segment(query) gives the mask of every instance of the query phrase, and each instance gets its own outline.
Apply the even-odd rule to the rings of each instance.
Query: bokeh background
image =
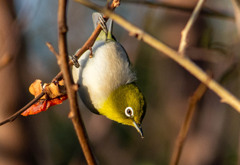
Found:
[[[155,50],[146,44],[134,38],[130,37],[127,31],[115,23],[114,28],[114,34],[118,40],[126,49],[138,75],[138,82],[147,100],[147,111],[143,124],[145,138],[141,139],[135,129],[112,122],[104,117],[93,114],[84,107],[81,111],[93,150],[100,164],[107,165],[162,165],[169,164],[172,154],[176,138],[186,113],[190,98],[200,82],[181,67],[163,54]],[[28,87],[35,79],[39,79],[49,83],[59,70],[55,57],[44,44],[49,41],[57,50],[57,16],[58,0],[49,1],[37,0],[0,0],[0,63],[5,60],[10,62],[0,69],[0,117],[1,121],[25,105],[33,98],[28,91]],[[20,117],[13,122],[0,127],[0,165],[69,165],[86,164],[71,121],[68,117],[69,109],[67,100],[61,105],[55,106],[46,111],[34,116]],[[217,81],[239,98],[240,92],[239,38],[234,18],[233,4],[228,0],[209,0],[204,4],[203,11],[190,32],[187,54],[195,63],[205,70],[211,72]],[[239,163],[239,114],[229,106],[220,102],[219,97],[209,89],[198,104],[180,160],[180,165],[234,165]],[[141,1],[123,0],[120,7],[116,9],[117,13],[171,47],[177,50],[181,36],[181,32],[198,0],[183,0],[146,1],[154,4],[139,3]],[[74,1],[70,0],[68,4],[68,48],[69,54],[73,54],[87,39],[93,30],[91,15],[93,11]],[[176,6],[167,8],[156,4],[163,2]],[[105,5],[105,1],[95,1],[93,1],[101,5]]]

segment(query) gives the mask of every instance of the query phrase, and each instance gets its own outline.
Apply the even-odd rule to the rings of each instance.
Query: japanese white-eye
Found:
[[[82,55],[78,61],[80,65],[79,69],[73,66],[72,70],[74,82],[79,84],[79,95],[86,107],[94,113],[106,116],[108,118],[117,122],[135,127],[143,138],[143,133],[141,127],[142,121],[144,117],[146,109],[146,103],[142,93],[136,84],[136,75],[130,63],[127,53],[121,44],[115,40],[115,39],[112,35],[112,20],[109,18],[108,25],[109,23],[108,29],[102,30],[93,46],[91,51],[89,50]],[[93,13],[93,21],[95,28],[98,23],[103,21],[102,17],[100,13]]]

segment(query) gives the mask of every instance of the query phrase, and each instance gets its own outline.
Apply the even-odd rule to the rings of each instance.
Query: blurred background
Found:
[[[190,98],[200,82],[181,67],[163,54],[155,50],[146,44],[134,38],[130,37],[127,31],[115,23],[114,32],[117,39],[126,49],[138,75],[138,83],[147,99],[147,112],[142,126],[145,136],[142,140],[135,129],[112,122],[104,117],[93,114],[84,107],[81,111],[93,150],[100,164],[109,165],[166,165],[170,162],[176,138],[187,111]],[[49,83],[59,70],[55,57],[44,44],[50,41],[57,51],[57,16],[58,0],[49,1],[37,0],[0,0],[0,117],[1,121],[15,112],[29,102],[33,98],[28,91],[29,86],[35,79],[39,79]],[[52,107],[47,111],[34,116],[20,117],[13,122],[0,127],[0,165],[67,165],[86,164],[71,121],[68,117],[69,109],[67,100],[61,105]],[[239,52],[240,47],[239,38],[234,18],[234,9],[230,0],[209,0],[204,4],[203,11],[191,31],[189,37],[189,44],[186,54],[198,65],[205,70],[210,71],[217,81],[239,98],[240,92]],[[198,104],[180,160],[180,165],[234,165],[239,163],[239,121],[239,114],[229,106],[220,102],[220,98],[209,89]],[[181,36],[181,32],[189,18],[197,0],[167,0],[161,1],[153,0],[122,0],[121,6],[116,9],[117,13],[171,47],[177,50]],[[93,30],[91,15],[93,11],[74,1],[68,1],[68,48],[69,54],[73,54],[77,49],[83,45]],[[99,5],[105,5],[105,1],[95,0]],[[172,7],[161,6],[162,1],[172,6]]]

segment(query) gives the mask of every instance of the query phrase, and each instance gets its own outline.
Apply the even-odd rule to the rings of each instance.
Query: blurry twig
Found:
[[[199,0],[194,10],[185,27],[182,31],[181,34],[181,38],[179,47],[178,52],[183,56],[184,56],[187,45],[187,38],[190,30],[197,18],[200,12],[204,2],[206,1],[204,0]]]
[[[46,41],[46,45],[49,49],[56,57],[58,60],[59,56],[59,55],[54,48],[51,43],[47,42]]]
[[[235,21],[238,34],[240,37],[240,5],[239,1],[235,0],[231,0],[233,6],[235,18]]]
[[[191,7],[187,7],[173,4],[166,2],[157,1],[141,0],[122,0],[123,3],[132,3],[137,4],[146,5],[150,7],[160,7],[168,9],[178,10],[178,11],[191,13],[193,12],[193,8]],[[220,12],[208,7],[204,7],[202,11],[201,10],[201,14],[205,16],[214,17],[222,19],[225,19],[233,21],[234,19],[234,17],[230,15]]]
[[[154,48],[163,53],[176,62],[184,68],[190,73],[202,82],[206,84],[208,88],[215,92],[221,99],[221,101],[225,103],[230,105],[233,108],[240,113],[240,101],[233,95],[214,80],[209,77],[205,72],[189,59],[185,57],[180,57],[178,52],[177,52],[169,47],[150,35],[139,28],[135,26],[118,15],[107,9],[99,6],[89,1],[85,0],[75,0],[88,7],[98,11],[108,16],[114,20],[117,23],[124,28],[129,31],[129,32],[132,36],[136,37]]]
[[[173,153],[171,159],[170,165],[178,165],[178,164],[186,138],[189,131],[190,125],[193,118],[194,113],[196,108],[196,106],[198,102],[202,97],[206,91],[207,88],[205,84],[201,83],[196,90],[192,96],[191,96],[187,112],[184,120],[182,124],[177,138],[175,144],[173,151]]]
[[[13,57],[9,55],[6,54],[4,55],[0,58],[0,70],[9,64],[13,59]]]

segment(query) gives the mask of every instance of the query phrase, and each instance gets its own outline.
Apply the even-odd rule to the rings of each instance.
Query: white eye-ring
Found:
[[[132,107],[127,107],[125,110],[125,114],[127,117],[131,117],[131,119],[134,115],[134,113]]]

